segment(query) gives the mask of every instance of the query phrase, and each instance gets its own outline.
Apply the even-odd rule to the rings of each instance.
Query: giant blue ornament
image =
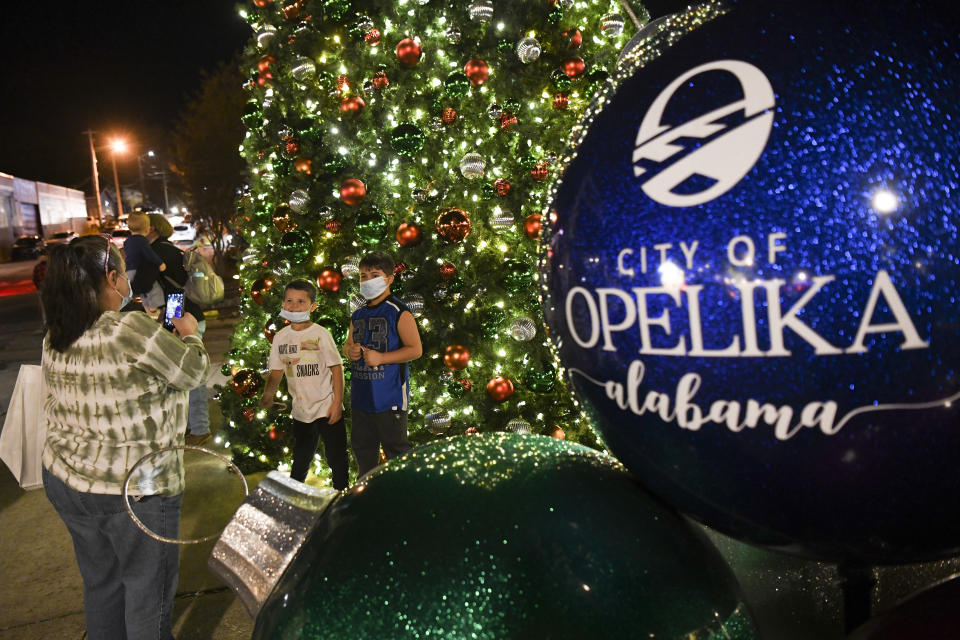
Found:
[[[560,358],[609,448],[655,493],[694,518],[745,540],[824,559],[882,563],[930,559],[960,552],[960,242],[960,18],[950,2],[922,2],[746,0],[706,4],[668,19],[627,54],[616,91],[607,89],[593,105],[565,160],[566,170],[554,191],[543,283],[546,313]]]

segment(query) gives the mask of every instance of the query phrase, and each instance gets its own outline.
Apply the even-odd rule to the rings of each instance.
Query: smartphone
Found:
[[[173,329],[173,325],[170,319],[182,317],[183,313],[183,309],[184,293],[171,293],[166,296],[164,319],[163,326]]]

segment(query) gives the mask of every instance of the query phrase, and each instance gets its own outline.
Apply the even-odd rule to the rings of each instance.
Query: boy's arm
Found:
[[[332,405],[327,415],[328,419],[328,423],[332,424],[340,420],[342,416],[342,410],[344,386],[343,364],[330,367],[332,378],[333,394],[334,396]]]
[[[266,382],[263,393],[259,402],[259,407],[268,408],[274,404],[274,398],[280,382],[284,374],[284,370],[271,370]]]
[[[367,366],[377,366],[383,364],[405,363],[419,358],[422,354],[422,344],[415,319],[409,311],[404,311],[399,318],[397,328],[402,346],[396,350],[383,353],[364,348],[362,354]]]

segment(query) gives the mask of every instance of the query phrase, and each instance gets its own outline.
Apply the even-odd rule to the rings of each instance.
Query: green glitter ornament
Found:
[[[517,292],[528,286],[532,283],[532,277],[528,264],[522,261],[513,259],[505,261],[503,275],[501,279],[501,284],[510,292]]]
[[[413,124],[407,123],[403,123],[394,128],[391,133],[390,139],[391,145],[397,153],[408,158],[414,157],[423,147],[425,136],[422,130]]]
[[[357,216],[355,229],[357,237],[362,241],[369,244],[375,244],[386,238],[387,224],[386,218],[377,212],[369,212]]]
[[[337,344],[341,344],[346,340],[347,334],[347,328],[344,323],[329,315],[321,315],[314,319],[315,323],[327,329],[331,334]]]
[[[729,568],[697,529],[645,493],[616,460],[596,451],[547,436],[488,433],[453,438],[418,449],[377,468],[327,506],[258,614],[253,639],[305,639],[464,638],[491,640],[530,638],[599,638],[619,638],[752,639],[758,637]]]
[[[553,389],[556,376],[556,369],[551,365],[547,365],[541,369],[531,363],[524,371],[524,382],[528,388],[537,393],[544,393],[549,392]]]
[[[444,91],[450,96],[456,98],[461,98],[467,95],[470,89],[470,81],[466,74],[459,72],[455,72],[450,74],[444,82]]]
[[[495,336],[500,326],[504,321],[506,317],[506,313],[501,309],[497,307],[492,307],[481,312],[480,317],[481,334],[486,338],[491,338]]]
[[[281,238],[279,244],[288,260],[293,263],[301,263],[306,261],[313,249],[312,242],[309,236],[301,231],[292,231],[284,234]]]
[[[572,83],[570,79],[562,69],[556,69],[551,75],[551,81],[556,90],[561,91],[566,91],[570,89],[572,85]]]

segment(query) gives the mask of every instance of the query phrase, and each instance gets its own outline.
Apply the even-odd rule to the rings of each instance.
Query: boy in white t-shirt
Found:
[[[280,315],[292,323],[275,334],[269,358],[270,371],[259,406],[266,408],[272,406],[281,379],[286,375],[288,390],[292,399],[291,415],[294,435],[293,460],[290,477],[303,483],[315,453],[319,438],[323,438],[325,459],[332,472],[332,484],[335,489],[342,490],[348,486],[348,465],[346,431],[342,417],[344,384],[343,367],[341,356],[328,330],[310,321],[310,313],[316,309],[316,287],[304,280],[294,280],[286,286]]]

